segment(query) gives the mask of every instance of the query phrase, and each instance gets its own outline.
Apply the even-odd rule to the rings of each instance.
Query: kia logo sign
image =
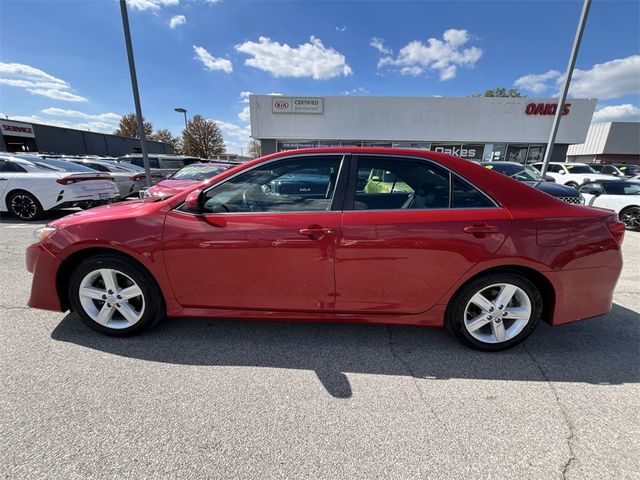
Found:
[[[289,103],[285,101],[279,101],[274,103],[274,107],[281,110],[288,109],[289,107]]]
[[[555,115],[557,108],[557,103],[530,103],[526,105],[525,114],[528,115]],[[570,112],[571,103],[564,103],[562,110],[562,115],[568,115]]]

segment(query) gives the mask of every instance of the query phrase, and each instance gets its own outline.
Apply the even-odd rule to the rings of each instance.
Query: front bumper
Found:
[[[57,289],[56,276],[61,263],[58,259],[44,248],[40,243],[36,243],[27,248],[25,257],[27,270],[32,274],[32,278],[31,293],[28,302],[28,306],[34,308],[57,311],[65,311],[61,304]]]

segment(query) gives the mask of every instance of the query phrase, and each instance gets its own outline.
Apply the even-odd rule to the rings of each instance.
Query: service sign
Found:
[[[272,112],[277,113],[313,114],[323,114],[323,98],[315,97],[279,97],[272,97]]]
[[[0,128],[3,136],[13,136],[22,137],[35,138],[35,134],[32,125],[27,123],[9,121],[7,120],[0,120]]]

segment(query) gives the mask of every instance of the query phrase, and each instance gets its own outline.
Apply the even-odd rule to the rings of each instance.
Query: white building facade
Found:
[[[568,161],[583,162],[608,163],[629,163],[640,164],[640,122],[607,122],[594,124],[589,128],[584,143],[572,145],[568,148],[567,157]]]
[[[263,155],[279,151],[320,146],[377,146],[425,149],[452,154],[471,160],[506,160],[529,163],[542,160],[558,101],[550,98],[439,97],[390,97],[334,96],[315,97],[252,95],[250,99],[251,137],[260,141]],[[568,146],[584,142],[596,104],[596,99],[568,99],[563,108],[563,114],[552,158],[564,162]]]

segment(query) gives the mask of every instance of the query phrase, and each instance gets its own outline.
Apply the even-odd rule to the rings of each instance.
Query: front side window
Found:
[[[489,208],[495,206],[486,196],[456,175],[431,162],[418,160],[386,157],[361,157],[358,161],[358,176],[354,201],[354,210],[387,210],[467,208]],[[360,184],[366,175],[367,181],[360,191]]]
[[[576,174],[589,174],[598,173],[593,168],[587,165],[583,165],[575,164],[577,165],[569,164],[564,167],[571,173]]]
[[[342,156],[323,156],[321,157],[301,157],[270,162],[240,174],[205,192],[204,203],[204,213],[285,212],[328,211],[331,207]]]

